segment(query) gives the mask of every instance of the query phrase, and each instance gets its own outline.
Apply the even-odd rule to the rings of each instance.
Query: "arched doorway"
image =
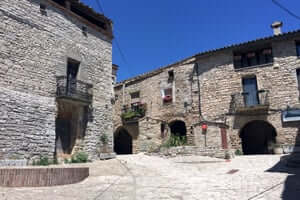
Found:
[[[116,154],[132,154],[132,138],[130,134],[123,128],[122,128],[115,132],[114,137],[114,150]]]
[[[276,143],[276,131],[274,127],[270,124],[268,122],[256,120],[248,123],[242,128],[240,133],[240,137],[242,141],[242,146],[243,152],[245,155],[260,154],[268,154],[272,153],[271,149],[268,147],[275,143]]]
[[[179,120],[178,120],[171,122],[169,125],[171,134],[168,141],[169,145],[174,146],[181,146],[187,144],[187,134],[186,136],[187,131],[186,126],[184,122]]]
[[[184,122],[179,120],[178,120],[171,122],[169,125],[171,133],[172,134],[176,136],[186,136],[187,131],[186,126]]]

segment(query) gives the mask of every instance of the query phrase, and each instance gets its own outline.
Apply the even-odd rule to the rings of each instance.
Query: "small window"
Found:
[[[271,48],[267,48],[265,49],[261,49],[253,51],[251,51],[243,53],[235,53],[233,58],[234,62],[234,67],[237,69],[241,68],[248,67],[265,64],[272,63],[273,61],[272,49]]]
[[[83,26],[82,29],[82,34],[85,36],[87,36],[87,27]]]
[[[47,7],[45,4],[41,3],[40,6],[40,10],[41,14],[47,16],[47,9],[46,11]]]
[[[165,89],[164,92],[165,92],[165,96],[172,96],[172,88],[167,88],[169,89]]]
[[[168,79],[169,81],[173,81],[174,79],[174,71],[172,70],[170,71],[168,71]]]
[[[300,42],[296,42],[296,46],[297,56],[300,57]]]
[[[140,98],[140,92],[138,91],[139,92],[134,92],[130,94],[131,98],[131,99],[135,99]]]
[[[161,138],[165,138],[165,127],[166,127],[164,123],[161,123]]]

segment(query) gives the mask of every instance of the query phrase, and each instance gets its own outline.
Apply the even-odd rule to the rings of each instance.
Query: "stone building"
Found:
[[[194,147],[188,147],[201,154],[214,154],[230,150],[234,151],[238,149],[245,154],[264,154],[282,150],[289,152],[296,150],[300,144],[300,124],[299,95],[300,73],[300,31],[281,33],[281,23],[277,22],[271,25],[275,35],[200,53],[178,62],[118,83],[115,87],[114,141],[116,153],[134,153],[154,150],[166,141],[173,134],[186,137],[188,144]]]
[[[78,0],[20,0],[16,2],[9,0],[0,0],[0,156],[5,159],[16,158],[31,159],[35,157],[44,156],[51,158],[55,155],[59,158],[68,158],[77,151],[86,151],[92,159],[97,159],[101,150],[100,145],[105,146],[105,153],[112,153],[112,135],[113,131],[112,114],[112,41],[113,37],[111,20],[89,8]],[[104,135],[106,139],[105,144],[99,139]]]

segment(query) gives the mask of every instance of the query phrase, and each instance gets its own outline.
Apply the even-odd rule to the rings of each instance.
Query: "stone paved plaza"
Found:
[[[117,159],[96,162],[87,164],[90,168],[90,177],[81,183],[70,185],[54,187],[36,188],[0,188],[0,200],[27,200],[31,199],[42,200],[72,200],[77,199],[83,200],[87,199],[94,200],[174,200],[211,200],[215,199],[220,200],[275,200],[279,199],[290,200],[295,200],[300,198],[300,169],[289,169],[279,164],[280,156],[271,155],[265,156],[245,156],[237,157],[230,162],[214,158],[195,156],[191,156],[167,158],[137,154],[139,155],[118,156]]]

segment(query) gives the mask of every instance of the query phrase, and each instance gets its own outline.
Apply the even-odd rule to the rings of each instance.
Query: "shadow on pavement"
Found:
[[[300,200],[300,153],[294,151],[289,155],[283,156],[280,161],[274,166],[268,170],[267,171],[267,172],[286,173],[288,174],[288,176],[283,184],[284,184],[284,189],[281,196],[281,199],[286,200]],[[298,132],[296,138],[295,144],[299,149],[300,133],[300,128],[298,128]],[[298,123],[297,126],[299,126]]]

